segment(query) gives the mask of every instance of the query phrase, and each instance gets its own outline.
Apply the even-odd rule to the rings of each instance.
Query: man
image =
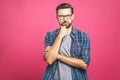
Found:
[[[45,50],[44,59],[48,64],[48,65],[44,74],[42,78],[42,80],[88,80],[88,76],[86,70],[87,66],[88,67],[90,60],[90,41],[88,35],[86,33],[79,30],[73,27],[72,22],[74,18],[73,9],[73,8],[70,4],[66,3],[61,3],[63,4],[58,5],[56,9],[57,19],[60,25],[60,28],[46,34],[44,44]]]

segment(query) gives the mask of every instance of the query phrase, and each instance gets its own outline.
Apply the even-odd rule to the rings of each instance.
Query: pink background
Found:
[[[43,43],[44,37],[46,32],[53,30],[59,27],[59,25],[56,19],[56,14],[55,9],[58,4],[62,2],[68,2],[72,4],[75,10],[75,18],[73,22],[73,25],[77,28],[88,33],[90,37],[91,41],[91,62],[89,67],[88,68],[89,80],[120,80],[120,57],[119,59],[120,53],[120,35],[119,37],[120,31],[120,0],[42,0],[0,0],[0,80],[42,80],[39,78],[41,78],[45,69],[46,65],[46,64],[43,60]]]

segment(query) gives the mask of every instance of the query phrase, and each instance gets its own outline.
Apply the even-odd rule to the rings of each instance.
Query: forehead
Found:
[[[58,11],[58,15],[66,15],[71,14],[71,9],[70,8],[67,8],[63,9],[59,9]]]

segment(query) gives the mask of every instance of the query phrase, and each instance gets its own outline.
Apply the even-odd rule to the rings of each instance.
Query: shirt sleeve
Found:
[[[50,38],[49,33],[46,33],[44,39],[44,56],[42,57],[45,57],[45,52],[46,54],[45,50],[47,46],[50,46]]]
[[[90,61],[90,41],[89,37],[86,33],[82,33],[83,41],[83,43],[81,55],[82,60],[88,65],[89,65]]]
[[[50,38],[49,33],[47,33],[45,34],[44,43],[44,49],[48,46],[50,46]]]

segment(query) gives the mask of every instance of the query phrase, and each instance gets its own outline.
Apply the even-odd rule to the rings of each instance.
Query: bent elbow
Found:
[[[44,58],[44,59],[47,63],[48,65],[52,65],[54,61],[54,58],[49,56],[49,58],[46,54]]]

